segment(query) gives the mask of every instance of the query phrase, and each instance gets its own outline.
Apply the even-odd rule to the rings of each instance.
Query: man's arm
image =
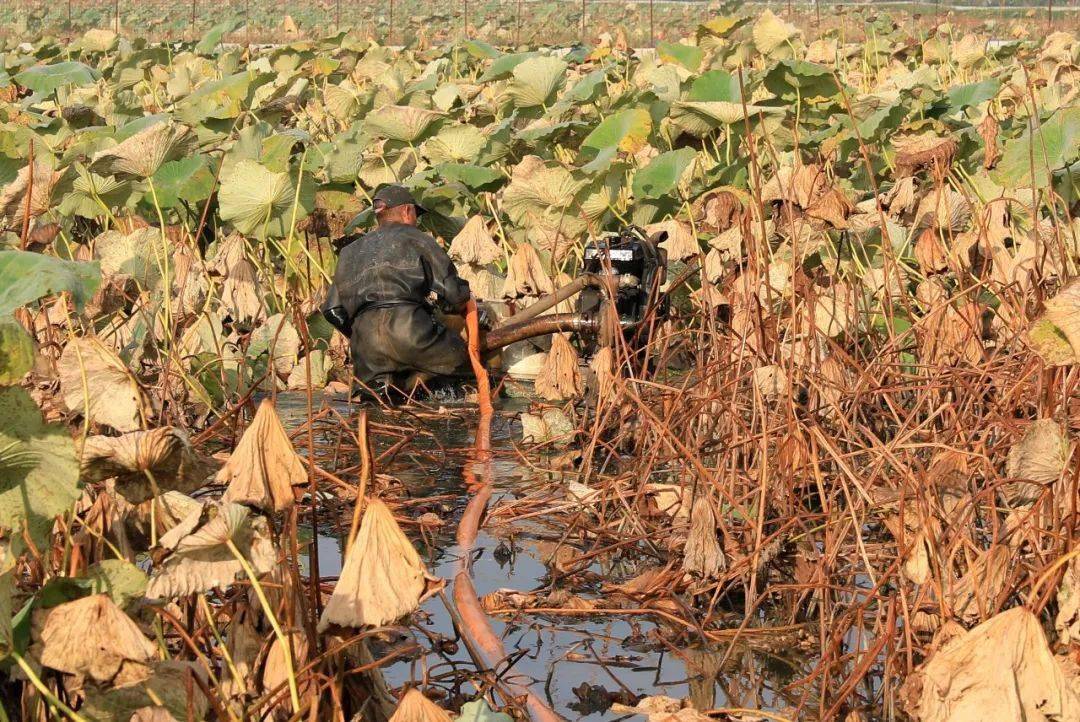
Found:
[[[422,238],[418,238],[422,259],[429,272],[430,288],[440,300],[445,311],[460,311],[472,295],[468,282],[460,277],[451,259],[430,235],[421,233]]]

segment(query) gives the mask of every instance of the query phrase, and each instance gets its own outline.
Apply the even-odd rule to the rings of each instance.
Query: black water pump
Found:
[[[666,237],[666,231],[650,237],[637,226],[627,226],[618,232],[592,241],[584,248],[582,272],[596,276],[603,283],[583,288],[578,301],[578,312],[587,317],[597,317],[609,292],[613,293],[615,309],[622,327],[632,327],[644,321],[648,313],[654,310],[659,318],[666,316],[667,300],[661,296],[661,289],[666,279],[667,253],[659,245]]]

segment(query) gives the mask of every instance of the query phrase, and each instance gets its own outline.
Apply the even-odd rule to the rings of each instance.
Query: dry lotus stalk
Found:
[[[243,556],[257,576],[275,569],[278,557],[270,540],[269,526],[265,518],[252,514],[251,510],[239,504],[221,503],[208,505],[194,512],[161,537],[159,545],[172,553],[153,570],[146,592],[148,599],[173,598],[218,588],[225,589],[246,572],[234,553],[233,547]]]
[[[1013,483],[1001,488],[1001,494],[1013,505],[1031,504],[1038,499],[1044,488],[1058,481],[1068,461],[1069,443],[1059,424],[1053,419],[1045,418],[1033,421],[1028,425],[1021,439],[1010,448],[1006,466],[1006,473],[1009,478],[1026,480],[1034,483]]]
[[[714,509],[710,501],[702,495],[694,502],[691,512],[691,525],[684,549],[683,569],[707,579],[716,579],[726,568],[726,559],[717,537],[717,522]]]
[[[385,504],[377,499],[369,499],[359,531],[348,551],[339,579],[319,621],[319,631],[325,631],[331,624],[347,627],[380,626],[393,622],[416,610],[422,600],[432,592],[436,579],[428,574],[418,553],[400,528]]]
[[[93,436],[87,438],[82,448],[80,476],[84,482],[97,482],[114,478],[116,491],[132,504],[139,504],[165,491],[175,490],[184,493],[200,488],[214,469],[214,464],[194,451],[186,435],[182,430],[171,427],[162,427],[152,430],[130,432],[119,437]]]
[[[245,431],[234,451],[217,475],[217,482],[229,485],[221,500],[254,506],[268,512],[285,510],[294,504],[293,485],[305,483],[308,479],[306,466],[294,449],[286,431],[270,399],[264,399],[250,425]]]
[[[578,354],[564,335],[556,334],[552,337],[551,348],[541,370],[534,383],[537,394],[545,399],[555,401],[580,397],[584,389],[580,371]]]
[[[528,296],[540,296],[554,292],[554,285],[545,270],[536,249],[527,243],[519,243],[511,257],[502,294],[504,298],[516,299]]]
[[[901,694],[906,701],[906,710],[915,722],[980,722],[989,718],[997,722],[1045,722],[1080,719],[1080,698],[1070,686],[1049,648],[1038,619],[1027,609],[1018,607],[999,614],[968,632],[946,643],[904,683]]]
[[[957,142],[951,137],[940,137],[930,132],[913,136],[897,136],[892,142],[895,153],[896,172],[899,177],[913,176],[918,170],[925,168],[933,170],[937,174],[943,174],[951,165],[958,148]]]
[[[984,152],[983,165],[985,169],[990,170],[995,166],[1001,154],[998,148],[997,141],[999,133],[999,123],[991,112],[987,112],[986,116],[979,125],[977,129],[984,143]]]
[[[466,223],[462,229],[454,238],[448,250],[450,257],[456,261],[476,266],[485,266],[501,259],[503,255],[501,250],[492,237],[481,215],[475,215]]]
[[[95,337],[83,337],[71,341],[65,346],[58,365],[62,398],[69,409],[87,415],[93,422],[107,425],[123,433],[138,430],[152,411],[140,385],[120,358]]]
[[[133,620],[120,609],[107,594],[97,594],[59,605],[43,613],[44,618],[39,639],[41,665],[70,674],[84,676],[99,682],[111,682],[124,666],[131,663],[141,665],[150,663],[156,656],[156,647],[142,632]]]
[[[417,688],[411,688],[403,695],[389,722],[451,722],[452,719],[449,714],[440,708],[430,700]]]

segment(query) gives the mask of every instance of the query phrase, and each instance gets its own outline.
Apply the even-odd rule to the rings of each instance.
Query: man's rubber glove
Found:
[[[327,321],[339,331],[346,336],[351,336],[351,319],[346,309],[342,306],[336,306],[324,310],[323,314]]]

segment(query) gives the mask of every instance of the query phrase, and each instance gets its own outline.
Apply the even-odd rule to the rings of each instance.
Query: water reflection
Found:
[[[689,699],[698,710],[725,707],[787,709],[796,701],[775,691],[807,671],[791,649],[772,654],[768,650],[676,648],[668,640],[676,635],[645,617],[554,617],[524,614],[517,618],[493,617],[492,624],[514,661],[511,678],[528,684],[560,714],[569,719],[619,720],[620,716],[607,710],[613,700],[631,704],[638,695],[661,695]],[[423,425],[429,435],[419,435],[380,472],[397,478],[410,498],[445,497],[442,527],[415,540],[434,574],[450,581],[456,573],[460,555],[453,533],[468,498],[462,471],[472,439],[471,424],[460,419],[439,419]],[[542,586],[549,576],[536,537],[551,534],[539,520],[480,531],[473,553],[472,576],[479,597],[503,588],[529,592]],[[494,485],[492,504],[532,492],[537,473],[515,460],[514,443],[521,431],[505,416],[497,416],[492,432],[492,447],[498,457],[489,463]],[[462,645],[443,645],[440,653],[431,652],[422,658],[395,663],[384,670],[385,681],[393,688],[423,677],[442,680],[453,667],[471,669],[473,663]],[[456,637],[449,614],[438,597],[426,602],[416,620],[430,636],[417,633],[417,641],[429,649],[432,639]],[[337,536],[321,533],[317,538],[320,574],[334,578],[341,570],[343,545]],[[306,419],[304,398],[286,394],[279,397],[279,410],[287,427],[295,427]],[[589,570],[608,577],[617,569],[620,581],[640,571],[637,564],[623,560],[598,560]],[[376,437],[376,456],[392,445]],[[340,402],[336,409],[345,416],[355,409]],[[371,421],[393,423],[376,412]],[[416,513],[415,505],[402,510],[406,516]]]

